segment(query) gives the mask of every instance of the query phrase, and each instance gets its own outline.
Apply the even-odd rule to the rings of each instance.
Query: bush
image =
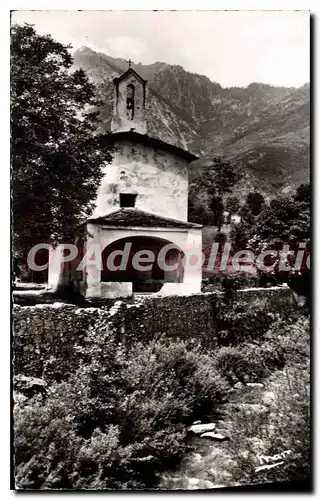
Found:
[[[189,350],[184,342],[155,341],[146,346],[139,344],[127,351],[115,339],[107,330],[96,334],[93,330],[88,334],[84,348],[79,348],[82,359],[80,368],[66,381],[53,384],[48,390],[45,399],[41,394],[28,400],[19,400],[16,405],[14,419],[15,441],[15,474],[17,487],[24,489],[75,488],[100,489],[115,488],[119,489],[152,487],[156,484],[159,471],[177,464],[187,450],[185,429],[200,413],[213,410],[215,403],[226,401],[229,385],[217,371],[212,358],[200,352],[199,346]]]
[[[268,380],[268,400],[263,399],[257,411],[256,405],[247,405],[239,404],[235,413],[235,407],[227,414],[232,426],[233,438],[230,442],[230,454],[237,457],[235,467],[229,471],[232,475],[233,481],[239,484],[253,484],[273,482],[307,480],[310,476],[310,420],[309,397],[309,370],[307,366],[302,370],[292,366],[284,370],[275,372]],[[273,469],[256,472],[255,469],[261,465],[258,456],[273,456],[288,450],[291,452],[284,464]]]
[[[226,417],[232,430],[229,452],[231,456],[237,456],[235,466],[229,470],[233,483],[248,484],[282,481],[294,481],[308,479],[310,475],[310,400],[309,387],[310,383],[309,360],[310,356],[309,347],[309,319],[301,316],[294,318],[274,321],[263,337],[263,341],[259,346],[250,344],[239,347],[224,347],[220,349],[216,358],[217,369],[231,381],[244,380],[245,376],[256,377],[267,377],[267,389],[259,393],[255,404],[251,405],[243,401],[249,396],[244,394],[237,398],[238,404],[226,410]],[[254,471],[260,464],[257,455],[272,456],[291,449],[291,454],[284,464],[273,469],[258,472]]]
[[[243,273],[239,273],[239,274],[228,276],[222,274],[218,274],[208,277],[204,278],[202,281],[202,292],[222,291],[226,293],[234,292],[237,290],[247,288],[256,287],[260,287],[260,279],[258,275],[250,275]]]
[[[221,347],[218,352],[215,358],[216,367],[219,372],[224,377],[232,384],[239,381],[243,383],[257,381],[269,375],[271,371],[284,366],[284,362],[282,350],[279,346],[274,346],[266,341],[263,345],[249,344],[245,344],[240,347]]]
[[[218,344],[222,346],[235,345],[245,342],[255,342],[264,335],[275,318],[274,313],[268,312],[264,306],[250,305],[246,305],[237,300],[237,291],[243,288],[257,286],[258,276],[253,276],[249,277],[243,276],[220,276],[220,290],[224,292],[220,300],[216,302],[214,312],[216,323]]]
[[[273,314],[269,313],[262,309],[255,307],[245,307],[241,305],[230,305],[223,302],[219,307],[216,318],[217,326],[217,337],[219,345],[223,346],[243,344],[243,342],[255,342],[262,338],[268,330],[274,319]]]
[[[310,360],[310,321],[308,317],[300,316],[296,316],[285,320],[279,319],[271,324],[265,335],[265,339],[269,341],[269,343],[273,344],[277,343],[283,351],[287,364],[293,364],[296,366],[303,366]]]
[[[201,346],[165,338],[145,344],[139,343],[129,347],[122,345],[106,325],[91,330],[74,350],[80,364],[67,380],[54,382],[49,388],[42,380],[26,377],[16,377],[14,386],[18,393],[14,409],[15,469],[16,487],[22,489],[137,489],[156,487],[161,473],[177,465],[189,449],[186,438],[186,427],[194,420],[203,419],[215,410],[216,405],[227,401],[230,385],[238,381],[257,381],[267,377],[267,388],[256,392],[256,404],[247,404],[244,399],[252,396],[249,389],[233,392],[231,405],[220,405],[218,409],[228,418],[227,424],[230,429],[230,440],[223,450],[229,450],[227,471],[231,485],[301,477],[307,474],[309,469],[309,396],[308,391],[309,361],[309,319],[298,315],[285,320],[268,315],[266,319],[259,310],[232,305],[231,301],[218,310],[218,323],[221,347],[208,354],[202,353]],[[294,461],[278,470],[254,474],[258,454],[272,455],[288,449],[294,450]],[[260,401],[268,395],[269,401]],[[56,370],[53,362],[51,369]]]
[[[248,338],[254,341],[253,330],[257,325],[254,320],[256,315],[252,315],[252,323],[250,324],[249,313],[231,315],[229,321],[233,320],[230,330],[220,331],[220,343],[231,339],[236,340],[239,336],[241,323],[245,333],[245,342],[240,344],[221,347],[215,357],[216,369],[232,384],[238,381],[245,382],[248,378],[252,381],[266,377],[274,371],[283,368],[285,364],[303,367],[310,357],[309,341],[310,333],[309,319],[301,316],[272,321],[270,317],[267,323],[259,333],[260,343],[249,343]],[[238,336],[231,337],[233,331]]]

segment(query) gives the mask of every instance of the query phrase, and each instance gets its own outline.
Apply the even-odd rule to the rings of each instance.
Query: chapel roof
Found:
[[[96,224],[104,224],[109,226],[134,227],[154,227],[177,228],[199,228],[203,227],[199,224],[189,222],[185,222],[178,220],[160,216],[152,213],[143,211],[133,207],[131,208],[121,208],[102,216],[89,218],[86,222]]]
[[[144,79],[131,67],[129,67],[128,70],[118,77],[114,78],[113,81],[115,84],[119,82],[121,80],[125,78],[129,75],[132,74],[139,80],[145,85],[147,82],[148,81]]]
[[[126,140],[130,140],[137,143],[141,143],[146,144],[150,146],[168,151],[187,160],[189,162],[191,162],[199,159],[196,155],[177,146],[173,145],[151,136],[146,134],[141,134],[132,130],[128,131],[116,132],[109,134],[105,135],[105,140],[109,143],[114,143],[117,141]]]

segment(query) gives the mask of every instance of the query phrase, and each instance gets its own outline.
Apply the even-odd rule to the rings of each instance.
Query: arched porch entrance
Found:
[[[132,282],[132,292],[147,293],[155,293],[161,290],[164,283],[182,283],[184,271],[183,264],[184,253],[179,247],[168,240],[156,237],[144,236],[133,236],[119,239],[106,246],[102,253],[102,261],[101,282],[108,282],[112,288],[112,282]]]

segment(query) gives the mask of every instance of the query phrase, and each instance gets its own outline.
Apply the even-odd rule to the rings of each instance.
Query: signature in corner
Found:
[[[255,472],[258,472],[264,470],[273,468],[284,464],[284,460],[287,456],[291,454],[292,452],[291,450],[287,450],[277,454],[270,456],[258,455],[258,458],[261,465],[257,468],[256,467]]]

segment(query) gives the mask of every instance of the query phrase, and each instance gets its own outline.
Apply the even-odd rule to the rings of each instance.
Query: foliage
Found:
[[[284,366],[283,352],[280,346],[275,345],[265,342],[260,345],[244,342],[241,346],[231,347],[221,347],[218,352],[215,360],[217,369],[231,384],[239,381],[243,383],[248,382],[256,382],[263,378],[267,377],[271,371]]]
[[[231,421],[233,433],[233,439],[230,443],[229,453],[237,457],[235,467],[229,467],[233,482],[237,481],[239,485],[248,484],[255,484],[273,482],[306,480],[310,475],[310,430],[309,387],[309,374],[307,366],[302,371],[294,366],[283,370],[275,372],[268,380],[268,390],[258,406],[239,403],[227,414]],[[288,450],[291,452],[280,466],[274,468],[256,472],[255,469],[262,465],[257,456],[273,456]]]
[[[281,195],[271,200],[269,204],[266,203],[257,216],[250,219],[253,224],[249,224],[246,219],[241,226],[242,232],[246,234],[243,240],[250,241],[256,250],[263,250],[266,248],[281,248],[284,243],[289,243],[292,247],[296,247],[299,242],[306,242],[308,246],[310,242],[310,186],[305,184],[300,186],[292,197]],[[236,240],[236,232],[232,240]]]
[[[273,321],[269,329],[261,338],[259,343],[243,343],[238,346],[221,347],[214,354],[217,370],[233,384],[237,382],[263,382],[262,386],[239,385],[231,392],[229,401],[220,408],[220,418],[217,423],[218,428],[221,433],[231,438],[222,445],[209,446],[208,451],[199,458],[191,455],[184,463],[180,474],[166,472],[163,476],[163,488],[194,488],[194,478],[198,479],[198,488],[213,488],[221,485],[230,487],[284,481],[293,481],[308,479],[310,475],[311,458],[310,454],[309,361],[309,319],[298,314],[286,320],[280,319]],[[292,452],[286,456],[283,464],[272,469],[256,471],[261,464],[259,456],[273,456],[288,450]]]
[[[307,364],[310,357],[309,344],[310,331],[309,319],[298,314],[284,320],[280,318],[273,320],[260,336],[260,343],[247,342],[247,330],[243,332],[245,340],[238,345],[231,345],[220,348],[215,357],[215,361],[217,369],[230,383],[250,381],[257,381],[262,378],[269,376],[271,372],[277,369],[281,369],[286,365],[303,368]]]
[[[233,293],[237,290],[246,288],[255,287],[259,286],[259,277],[255,275],[250,276],[244,273],[242,274],[240,273],[236,275],[228,275],[222,277],[222,289],[225,293],[233,296]]]
[[[209,208],[206,203],[200,202],[197,198],[198,191],[196,185],[190,185],[189,189],[188,206],[188,219],[195,223],[204,225],[208,225],[212,223],[212,214]]]
[[[83,70],[71,71],[72,59],[67,46],[58,43],[48,35],[38,35],[31,25],[13,25],[11,31],[11,118],[13,242],[15,250],[20,253],[29,250],[35,243],[46,242],[65,241],[71,236],[76,225],[91,214],[93,207],[92,200],[102,177],[101,166],[111,160],[110,149],[102,144],[101,138],[97,133],[97,120],[95,90]]]
[[[233,164],[229,161],[223,158],[219,157],[215,157],[213,160],[213,165],[206,173],[203,180],[204,185],[207,187],[209,194],[214,195],[220,195],[230,193],[233,187],[240,179],[240,175]]]
[[[212,357],[200,353],[199,346],[189,350],[183,342],[155,341],[146,346],[139,344],[127,351],[117,343],[113,335],[106,330],[89,334],[82,352],[84,364],[65,382],[52,384],[45,399],[39,396],[16,405],[14,422],[15,440],[16,483],[19,488],[29,489],[64,488],[81,488],[94,489],[117,488],[121,489],[151,487],[157,483],[157,473],[167,467],[176,464],[186,451],[185,428],[199,413],[212,410],[213,406],[226,400],[229,385],[216,371]]]
[[[271,201],[270,206],[261,212],[251,230],[250,240],[257,250],[261,250],[265,248],[274,249],[282,249],[284,244],[288,244],[294,255],[287,258],[292,267],[290,272],[280,270],[277,262],[273,273],[277,278],[288,282],[292,288],[308,297],[310,296],[311,280],[310,271],[306,265],[306,260],[311,248],[310,239],[310,185],[301,185],[292,197],[280,197]],[[295,258],[300,248],[304,248],[300,244],[305,245],[305,253],[300,268],[295,270],[293,266]]]
[[[226,419],[230,419],[230,427],[232,431],[232,438],[229,443],[228,453],[236,458],[235,462],[229,462],[229,471],[233,483],[244,484],[283,481],[295,481],[308,478],[310,471],[310,422],[309,391],[310,377],[309,370],[310,348],[310,330],[309,319],[298,315],[287,320],[279,319],[273,322],[259,345],[249,344],[236,347],[225,347],[220,349],[216,358],[216,365],[219,371],[233,383],[237,381],[260,380],[266,378],[265,384],[268,391],[260,390],[255,404],[251,404],[253,395],[245,391],[231,408],[226,410]],[[254,468],[259,466],[258,455],[271,456],[291,449],[291,454],[282,466],[256,473]]]
[[[242,205],[239,211],[239,215],[241,219],[242,224],[246,224],[246,225],[249,230],[251,226],[254,222],[254,216],[250,208],[245,204],[243,205]]]
[[[292,248],[296,248],[300,242],[305,242],[310,245],[310,185],[301,185],[292,197],[282,195],[272,200],[259,215],[255,221],[254,227],[252,227],[249,237],[253,239],[257,248],[262,249],[268,245],[268,248],[281,248],[284,243],[288,243]]]
[[[220,347],[204,355],[199,346],[189,347],[185,342],[163,339],[143,345],[139,343],[129,348],[119,343],[106,324],[89,331],[82,346],[77,348],[82,365],[67,381],[52,384],[44,393],[28,398],[20,394],[16,401],[14,421],[15,439],[15,474],[17,487],[21,489],[50,489],[54,488],[89,489],[138,489],[155,487],[164,472],[176,466],[189,449],[186,439],[186,427],[194,420],[211,414],[217,409],[223,412],[225,422],[230,428],[230,440],[220,453],[227,453],[224,463],[228,473],[223,475],[224,485],[247,484],[271,480],[306,478],[309,470],[309,395],[308,391],[309,319],[297,313],[289,319],[271,318],[269,325],[255,334],[247,316],[240,329],[238,310],[235,317],[239,323],[232,326],[243,333],[241,342]],[[258,454],[272,455],[288,449],[293,450],[293,457],[280,469],[258,473],[254,472]],[[228,403],[230,383],[262,381],[268,390],[260,389],[258,403],[251,405],[246,402],[248,388],[231,393],[234,402]],[[232,322],[228,318],[230,311],[225,311],[226,321]]]
[[[234,251],[238,251],[246,249],[248,247],[249,233],[251,226],[251,222],[242,216],[240,224],[232,224],[230,232],[230,239],[233,245]],[[243,214],[240,212],[240,216]]]
[[[229,196],[225,201],[225,209],[232,214],[237,214],[240,208],[240,203],[239,199],[235,196]]]
[[[256,191],[248,193],[246,201],[246,205],[249,209],[252,214],[252,215],[257,216],[261,211],[265,202],[265,200],[262,194]]]
[[[212,167],[205,171],[203,175],[190,183],[189,190],[189,197],[188,218],[192,221],[207,225],[208,224],[214,225],[221,227],[223,220],[224,205],[223,198],[226,194],[231,192],[232,188],[240,179],[240,175],[237,169],[231,162],[219,157],[214,157],[212,163]]]
[[[285,362],[285,358],[286,346],[277,338],[273,338],[268,327],[276,329],[279,322],[272,320],[271,315],[269,315],[260,322],[260,315],[252,316],[252,324],[250,321],[248,315],[242,312],[234,312],[228,319],[225,325],[225,329],[219,332],[219,340],[222,345],[216,356],[216,365],[219,372],[231,383],[237,382],[256,381],[269,375],[272,370],[282,368]]]
[[[308,478],[310,474],[310,409],[309,402],[310,398],[309,389],[310,382],[309,363],[310,354],[309,349],[309,319],[302,317],[298,317],[288,321],[278,320],[272,324],[265,338],[271,349],[281,349],[285,363],[285,367],[274,372],[268,379],[268,391],[261,394],[260,407],[263,411],[259,419],[255,413],[255,408],[239,403],[236,414],[229,413],[234,433],[234,439],[230,442],[231,452],[238,451],[237,469],[241,471],[241,478],[235,470],[233,478],[239,478],[240,484],[250,484],[277,481],[295,481]],[[257,459],[257,455],[272,456],[287,450],[291,451],[289,459],[280,467],[255,473],[253,464],[260,465]],[[242,428],[246,428],[246,433],[241,433]]]
[[[214,195],[211,200],[210,207],[209,207],[212,214],[212,220],[219,229],[222,225],[224,221],[224,207],[222,197],[219,195]]]
[[[265,204],[260,213],[256,217],[252,214],[247,215],[248,211],[242,208],[244,212],[241,223],[233,226],[230,235],[231,240],[236,250],[251,248],[257,255],[264,250],[282,250],[284,245],[287,245],[293,254],[288,256],[288,262],[291,266],[290,272],[280,269],[280,256],[276,261],[270,276],[275,278],[275,282],[287,282],[295,291],[308,297],[310,296],[311,278],[310,271],[306,264],[311,247],[310,238],[310,202],[311,196],[310,185],[304,184],[298,187],[295,194],[291,196],[281,195],[271,200],[269,204]],[[304,251],[304,255],[299,269],[294,269],[295,259],[299,250]]]
[[[302,367],[308,364],[310,357],[310,324],[309,317],[301,316],[298,312],[296,314],[286,320],[280,319],[272,323],[270,327],[265,335],[265,339],[274,345],[279,345],[284,352],[286,361],[288,364]]]
[[[230,275],[216,274],[206,278],[202,279],[202,292],[218,291],[222,291],[225,293],[232,292],[233,294],[234,291],[246,288],[256,287],[260,286],[260,277],[256,275],[240,274],[235,275]]]
[[[225,297],[226,301],[221,303],[218,307],[216,312],[217,332],[219,345],[224,346],[241,344],[245,338],[249,342],[255,341],[263,336],[268,329],[274,319],[274,315],[256,307],[249,307],[241,305],[241,304],[233,306],[228,304],[228,295]]]

